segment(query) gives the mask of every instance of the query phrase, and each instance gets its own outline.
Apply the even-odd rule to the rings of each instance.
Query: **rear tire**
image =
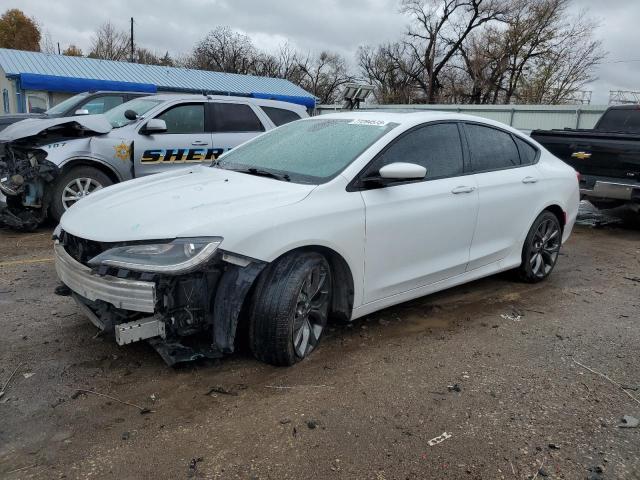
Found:
[[[562,241],[562,229],[558,218],[552,213],[548,211],[544,211],[535,220],[527,236],[523,247],[522,256],[522,264],[517,270],[518,275],[521,280],[530,283],[537,283],[547,278],[553,270],[557,261],[558,256]]]
[[[252,300],[249,323],[249,340],[252,351],[257,359],[278,366],[290,366],[307,357],[317,346],[326,326],[331,296],[331,270],[325,257],[315,252],[288,254],[267,268],[261,275],[257,283]]]
[[[71,169],[59,177],[54,184],[49,209],[50,216],[58,223],[65,210],[77,201],[95,191],[113,184],[113,181],[103,172],[94,167],[86,166],[78,166]]]

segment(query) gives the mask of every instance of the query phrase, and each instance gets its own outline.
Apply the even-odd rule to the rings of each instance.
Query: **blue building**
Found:
[[[5,49],[0,49],[0,90],[2,97],[0,113],[17,113],[46,110],[76,93],[95,90],[158,92],[181,92],[249,96],[290,101],[311,108],[315,107],[315,96],[285,79],[224,73],[181,68],[150,65]]]

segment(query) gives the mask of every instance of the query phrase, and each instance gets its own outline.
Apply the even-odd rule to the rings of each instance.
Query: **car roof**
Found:
[[[403,112],[377,111],[365,111],[351,110],[353,111],[325,114],[311,118],[323,118],[375,120],[396,123],[407,128],[424,123],[438,121],[463,121],[481,123],[491,126],[497,127],[517,134],[523,137],[523,133],[503,123],[482,117],[458,113],[438,111],[434,110],[424,111]]]
[[[196,94],[173,93],[158,93],[160,94],[151,95],[154,99],[158,99],[164,101],[169,101],[182,100],[186,101],[193,100],[202,100],[239,101],[251,103],[261,106],[280,108],[296,111],[306,111],[305,107],[301,105],[289,102],[275,100],[259,99],[251,97],[241,96],[212,95]]]

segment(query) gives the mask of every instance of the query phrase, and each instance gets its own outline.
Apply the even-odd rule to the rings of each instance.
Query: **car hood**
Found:
[[[237,222],[245,222],[255,215],[268,215],[269,211],[301,201],[314,189],[316,185],[302,185],[215,168],[199,166],[164,173],[126,182],[101,190],[82,200],[70,208],[61,218],[61,229],[75,236],[101,242],[114,242],[176,238],[198,236],[224,236],[226,228]]]
[[[68,137],[94,135],[99,135],[107,133],[111,131],[112,127],[104,115],[82,115],[78,116],[57,118],[28,118],[10,125],[0,132],[0,142],[8,142],[35,137],[44,137],[59,131],[61,136]]]

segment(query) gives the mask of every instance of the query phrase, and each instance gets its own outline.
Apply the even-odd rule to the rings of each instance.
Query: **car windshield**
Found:
[[[68,110],[76,104],[81,103],[79,102],[89,95],[86,93],[80,93],[69,98],[49,109],[45,113],[51,116],[62,115]]]
[[[132,121],[124,116],[127,110],[133,110],[138,116],[142,116],[151,109],[161,103],[161,100],[150,98],[138,98],[122,104],[104,113],[105,116],[108,120],[113,128],[118,128],[128,124]]]
[[[370,146],[399,124],[377,120],[329,119],[318,118],[293,122],[266,133],[220,157],[213,165],[222,168],[275,177],[296,182],[318,184],[326,182],[337,175]]]

